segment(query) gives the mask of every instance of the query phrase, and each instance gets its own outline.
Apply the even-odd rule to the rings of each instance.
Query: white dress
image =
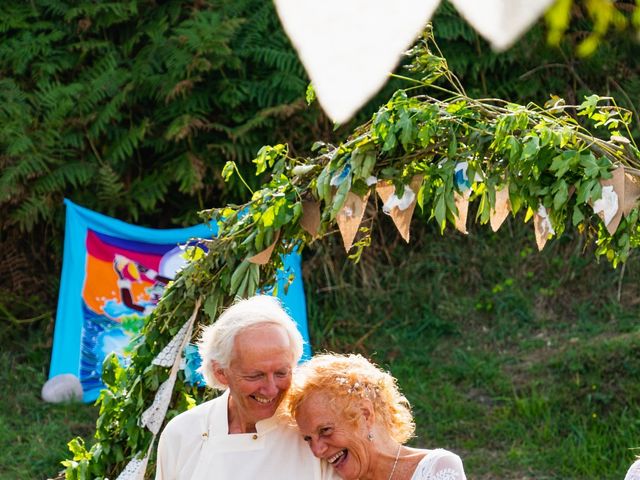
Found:
[[[462,462],[459,456],[449,451],[442,449],[433,449],[419,463],[411,479],[412,480],[466,480]]]
[[[625,477],[625,480],[640,480],[640,459],[634,462],[629,469]]]

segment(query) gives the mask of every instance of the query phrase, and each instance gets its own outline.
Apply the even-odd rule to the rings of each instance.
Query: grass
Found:
[[[640,446],[640,272],[638,256],[631,257],[623,273],[604,262],[598,264],[580,240],[567,237],[549,243],[542,253],[537,253],[531,227],[507,223],[497,235],[484,228],[473,229],[468,237],[451,232],[442,237],[428,227],[421,231],[415,221],[410,246],[405,245],[387,223],[357,266],[347,261],[336,237],[305,253],[304,265],[310,328],[315,351],[362,352],[393,373],[412,404],[418,429],[413,445],[448,448],[461,454],[469,479],[622,479]],[[39,324],[27,329],[0,328],[4,347],[0,357],[1,382],[9,393],[0,399],[0,480],[17,478],[44,479],[60,470],[59,461],[67,456],[66,442],[78,434],[89,441],[97,413],[92,406],[43,404],[38,395],[48,369],[50,325]]]
[[[65,443],[77,435],[91,438],[98,413],[94,406],[78,404],[54,405],[43,402],[40,398],[40,390],[47,377],[51,342],[49,338],[50,332],[46,325],[38,325],[29,329],[17,329],[13,326],[4,325],[0,332],[3,348],[0,354],[0,383],[3,387],[3,393],[0,397],[0,480],[30,479],[44,479],[54,476],[63,468],[59,462],[69,454]]]

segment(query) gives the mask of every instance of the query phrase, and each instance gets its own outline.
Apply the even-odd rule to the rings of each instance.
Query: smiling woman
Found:
[[[298,370],[288,400],[288,410],[297,423],[301,434],[315,456],[324,460],[333,467],[336,473],[345,480],[432,480],[466,480],[461,459],[453,453],[442,449],[415,449],[403,445],[413,435],[414,425],[408,402],[398,389],[394,378],[359,355],[324,354],[315,357]]]

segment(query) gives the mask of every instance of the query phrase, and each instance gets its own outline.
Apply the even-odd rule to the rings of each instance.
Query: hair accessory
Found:
[[[367,436],[368,440],[371,441],[373,440],[374,436],[372,432],[369,432]]]

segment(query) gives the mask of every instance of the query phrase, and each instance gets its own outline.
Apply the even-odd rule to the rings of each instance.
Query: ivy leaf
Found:
[[[585,217],[580,208],[576,205],[573,210],[572,221],[572,223],[574,227],[578,225],[584,221]]]

